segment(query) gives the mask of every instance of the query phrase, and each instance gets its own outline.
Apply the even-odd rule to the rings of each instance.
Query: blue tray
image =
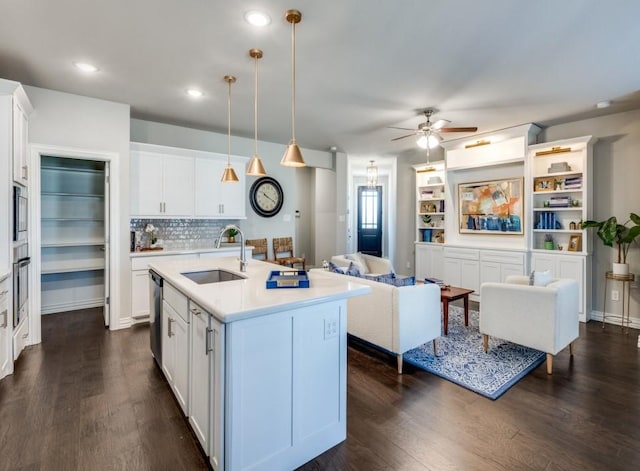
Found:
[[[285,288],[307,288],[310,286],[307,272],[304,270],[289,270],[287,271],[271,271],[271,272],[266,282],[266,289]]]

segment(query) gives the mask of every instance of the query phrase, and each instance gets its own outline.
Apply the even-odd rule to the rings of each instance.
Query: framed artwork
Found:
[[[523,220],[523,189],[524,181],[522,177],[497,180],[465,183],[458,184],[458,211],[459,233],[480,234],[524,235]]]
[[[581,246],[582,236],[578,234],[576,235],[571,235],[569,240],[568,251],[572,251],[577,252],[581,251]]]

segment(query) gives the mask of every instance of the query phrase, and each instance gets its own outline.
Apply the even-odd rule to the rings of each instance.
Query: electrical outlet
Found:
[[[614,301],[619,301],[620,299],[620,295],[619,290],[612,290],[611,293],[611,300]]]
[[[324,336],[325,340],[338,336],[338,319],[324,319]]]

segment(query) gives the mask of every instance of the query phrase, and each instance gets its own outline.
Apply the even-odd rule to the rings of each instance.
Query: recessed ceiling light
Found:
[[[92,64],[84,62],[73,62],[74,66],[84,72],[92,73],[96,72],[100,69],[98,67]]]
[[[244,17],[246,21],[250,24],[254,26],[262,27],[267,25],[271,23],[271,19],[269,15],[263,12],[257,10],[253,10],[245,13]]]
[[[596,108],[600,109],[607,108],[612,105],[610,100],[603,100],[605,101],[601,101],[596,104]]]
[[[204,95],[203,92],[197,89],[188,89],[186,93],[190,96],[194,98],[199,98],[203,96]]]

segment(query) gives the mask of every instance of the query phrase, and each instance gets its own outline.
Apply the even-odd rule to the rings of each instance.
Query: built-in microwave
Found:
[[[13,241],[26,241],[28,232],[28,200],[24,189],[18,186],[13,186],[13,213],[14,217],[13,224]]]

